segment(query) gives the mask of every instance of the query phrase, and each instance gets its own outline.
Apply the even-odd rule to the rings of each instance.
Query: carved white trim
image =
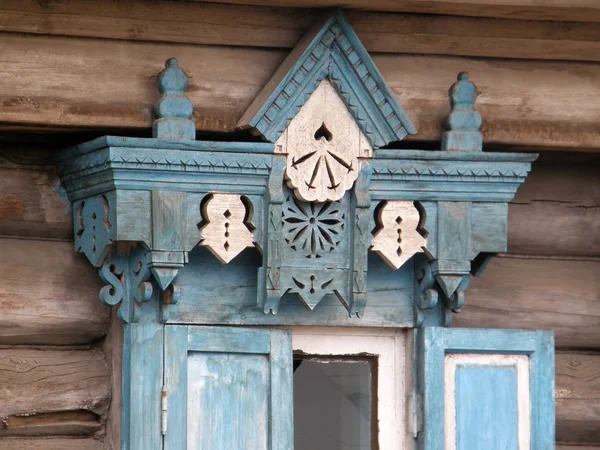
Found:
[[[412,201],[388,201],[379,211],[378,223],[381,227],[374,236],[372,250],[381,256],[390,267],[397,269],[410,259],[416,253],[423,252],[427,244],[427,238],[422,236],[418,231],[420,220],[420,213]]]
[[[322,202],[339,200],[347,190],[351,189],[358,176],[360,169],[359,159],[371,158],[373,154],[372,147],[356,123],[332,84],[327,80],[323,80],[304,105],[275,144],[275,152],[280,153],[287,153],[286,178],[288,186],[294,190],[294,195],[301,200]]]
[[[223,264],[227,264],[247,247],[253,246],[254,242],[253,234],[244,223],[246,215],[246,207],[242,201],[240,195],[215,193],[203,206],[202,216],[206,223],[200,231],[202,238],[200,245],[205,247]]]

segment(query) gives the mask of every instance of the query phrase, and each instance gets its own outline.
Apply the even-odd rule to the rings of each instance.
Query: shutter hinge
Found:
[[[161,432],[163,436],[166,435],[167,429],[167,423],[168,417],[167,419],[168,407],[168,396],[167,392],[163,387],[161,398]]]

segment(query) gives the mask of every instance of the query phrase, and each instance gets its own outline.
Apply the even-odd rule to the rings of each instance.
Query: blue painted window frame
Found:
[[[270,401],[268,427],[269,450],[288,450],[293,448],[293,360],[291,333],[287,330],[228,327],[166,325],[165,330],[165,342],[164,357],[165,361],[164,388],[167,393],[167,407],[168,419],[164,439],[163,450],[178,450],[187,448],[187,371],[188,353],[193,352],[212,352],[238,354],[260,354],[269,356],[270,378]]]
[[[444,398],[444,374],[445,355],[455,353],[496,354],[523,354],[529,356],[530,364],[531,442],[530,448],[537,450],[549,450],[555,448],[554,353],[554,337],[552,331],[499,330],[495,329],[468,329],[430,327],[417,330],[417,371],[418,389],[422,400],[423,428],[419,436],[417,449],[422,450],[444,450],[445,423]]]

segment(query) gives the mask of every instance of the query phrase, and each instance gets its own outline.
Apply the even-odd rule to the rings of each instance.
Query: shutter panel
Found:
[[[293,362],[291,336],[288,331],[223,327],[181,326],[165,326],[165,389],[167,397],[167,425],[164,440],[164,450],[289,450],[293,448]]]
[[[534,331],[432,328],[419,329],[417,353],[418,387],[422,401],[423,415],[422,431],[419,435],[419,450],[549,450],[555,448],[554,373],[554,341],[552,332]]]

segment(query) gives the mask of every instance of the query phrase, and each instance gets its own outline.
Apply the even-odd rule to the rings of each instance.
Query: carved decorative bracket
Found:
[[[153,277],[166,305],[175,305],[183,295],[176,283],[179,272],[188,262],[188,253],[198,246],[206,247],[222,264],[228,264],[249,246],[262,254],[262,265],[258,270],[256,308],[271,316],[279,312],[282,298],[293,293],[308,310],[318,309],[321,302],[337,298],[354,321],[368,314],[369,249],[393,269],[413,276],[414,327],[427,325],[441,318],[446,325],[463,304],[471,274],[479,273],[489,255],[506,251],[507,205],[526,176],[536,155],[482,152],[481,118],[474,108],[478,90],[463,72],[449,90],[451,109],[441,151],[397,150],[381,148],[416,131],[342,13],[337,12],[306,35],[238,123],[268,142],[196,142],[191,103],[184,95],[189,79],[172,58],[156,79],[161,96],[156,105],[152,139],[107,136],[64,150],[60,155],[60,175],[73,204],[76,251],[85,254],[107,284],[99,295],[106,304],[119,305],[119,316],[127,322],[139,319],[139,305],[151,297]]]

